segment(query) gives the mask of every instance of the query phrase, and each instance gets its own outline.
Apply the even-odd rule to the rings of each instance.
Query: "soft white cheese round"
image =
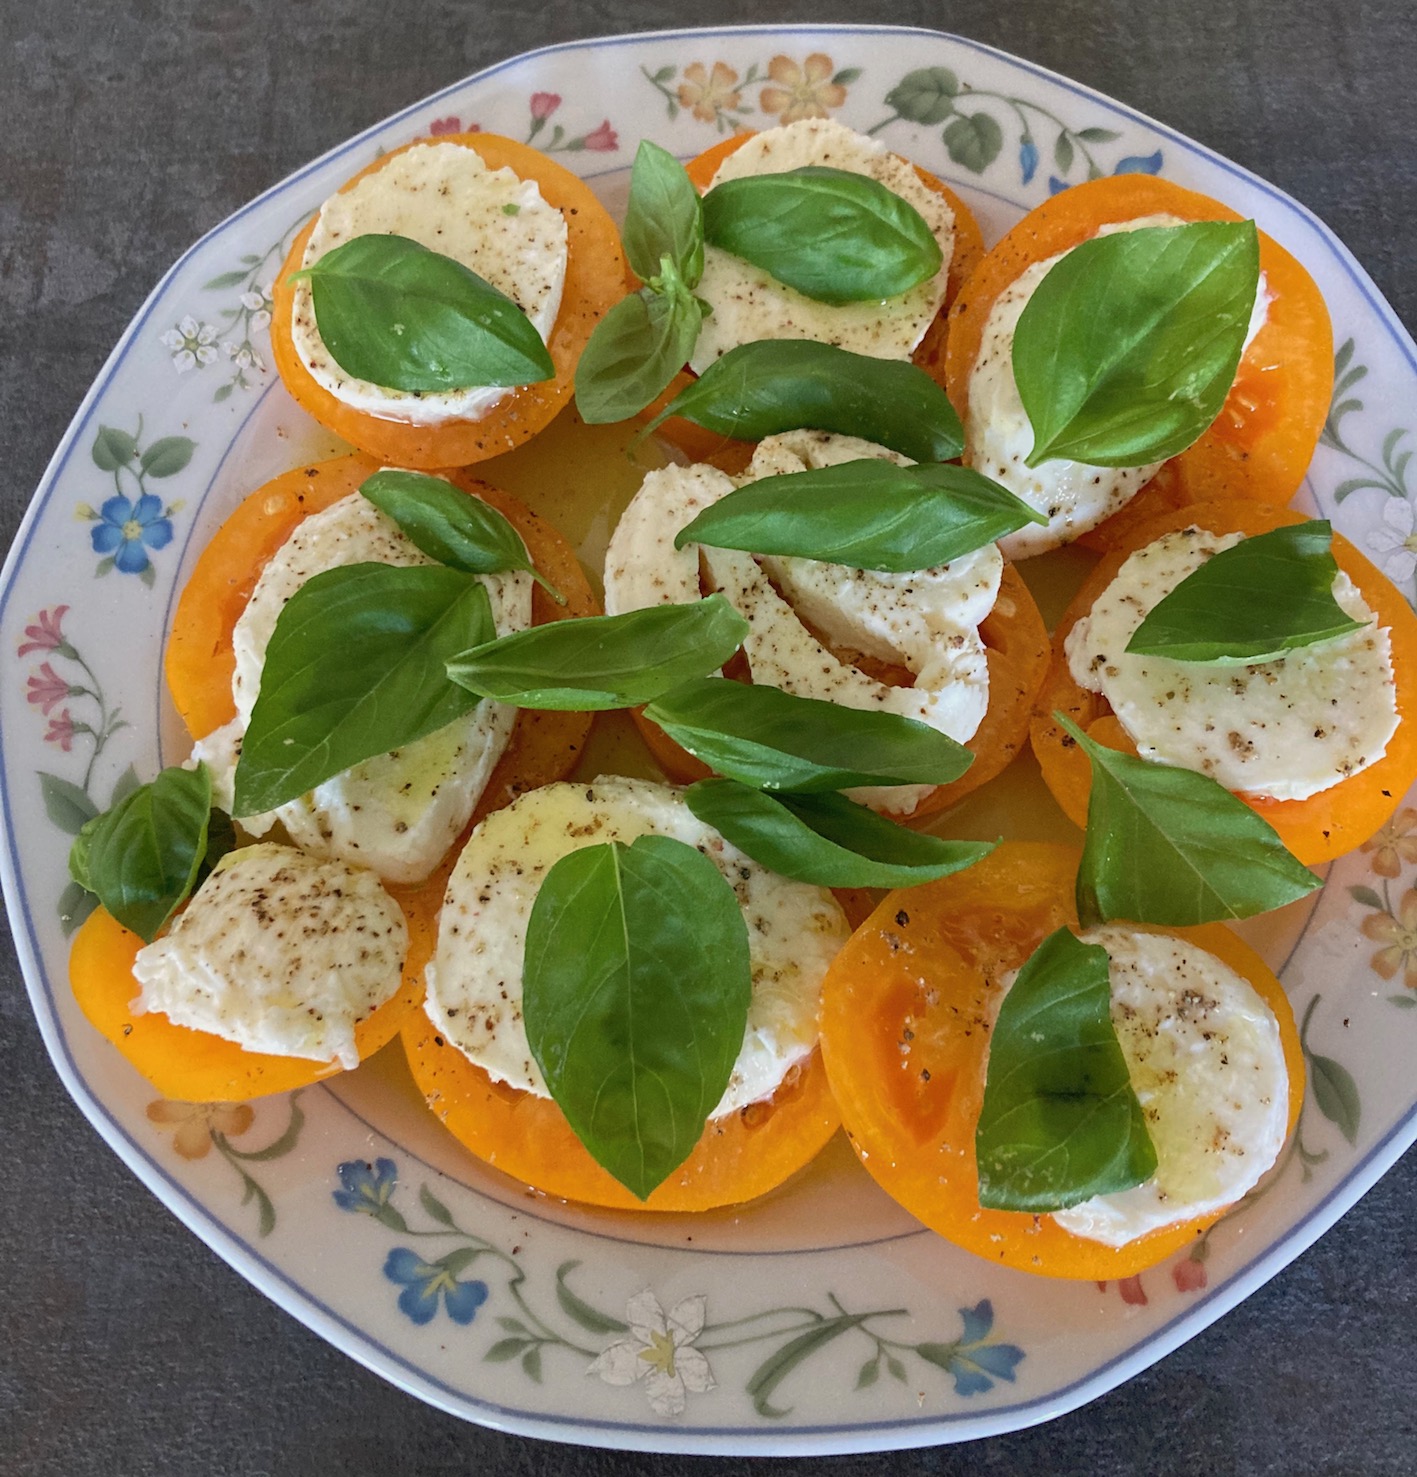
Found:
[[[341,858],[373,869],[384,879],[401,883],[419,882],[431,872],[469,820],[495,764],[507,746],[515,721],[514,708],[483,700],[463,718],[388,755],[374,757],[322,783],[315,790],[267,815],[240,818],[247,831],[261,836],[279,821],[296,844],[316,855]],[[233,723],[197,744],[193,756],[207,761],[213,772],[217,803],[228,805],[239,743],[259,691],[266,648],[285,603],[312,575],[362,561],[406,567],[433,563],[368,499],[356,492],[305,519],[265,567],[233,632],[236,661],[233,689],[238,715]],[[524,571],[480,577],[487,590],[498,634],[525,628],[531,621],[532,580]]]
[[[179,1025],[209,1032],[253,1052],[358,1065],[354,1028],[397,992],[409,941],[403,912],[371,872],[336,861],[322,861],[285,846],[260,844],[227,854],[164,936],[138,951],[132,971],[141,988],[136,1012],[160,1012]]]
[[[830,119],[807,119],[757,133],[723,161],[712,182],[785,172],[812,164],[870,176],[912,205],[923,217],[940,246],[944,262],[934,277],[903,294],[887,300],[836,305],[818,302],[781,283],[762,270],[712,245],[706,247],[703,277],[694,292],[714,309],[702,326],[690,366],[700,374],[714,360],[740,344],[763,339],[813,339],[877,358],[908,359],[942,306],[954,243],[954,213],[943,197],[923,184],[912,166],[874,140]]]
[[[650,473],[611,535],[605,570],[606,610],[611,613],[699,599],[704,587],[722,593],[751,625],[742,647],[754,681],[800,695],[862,709],[892,712],[922,721],[962,743],[974,736],[988,706],[988,664],[978,626],[995,604],[1003,562],[994,544],[938,568],[905,574],[864,571],[816,561],[768,557],[695,545],[676,551],[673,538],[697,513],[736,488],[766,476],[876,457],[908,465],[907,458],[862,440],[801,430],[768,438],[761,442],[748,471],[738,483],[711,466],[671,467]],[[913,687],[898,687],[878,681],[835,655],[826,642],[904,667],[916,675]],[[932,786],[865,787],[849,793],[880,811],[909,812]]]
[[[427,970],[426,1012],[438,1031],[495,1080],[543,1097],[549,1096],[541,1072],[531,1054],[522,1017],[523,954],[532,905],[548,868],[571,851],[615,840],[628,845],[642,835],[668,836],[704,851],[732,885],[747,922],[752,972],[752,995],[744,1043],[727,1088],[711,1117],[720,1118],[768,1097],[817,1045],[820,980],[851,931],[830,891],[782,878],[745,856],[690,813],[680,790],[643,780],[603,776],[588,784],[557,783],[531,792],[484,819],[474,831],[450,879],[441,915],[436,953]]]
[[[1287,1135],[1289,1086],[1279,1028],[1272,1010],[1251,985],[1225,963],[1188,941],[1111,925],[1084,932],[1082,940],[1106,948],[1109,958],[1112,1020],[1159,1162],[1153,1178],[1131,1189],[1096,1197],[1052,1216],[1071,1233],[1117,1248],[1166,1225],[1219,1213],[1249,1192],[1277,1159]]]
[[[447,142],[418,145],[398,154],[323,204],[301,264],[308,268],[328,252],[359,235],[398,234],[462,263],[518,304],[544,340],[548,342],[560,307],[568,257],[568,232],[563,214],[544,200],[535,182],[520,180],[510,168],[490,169],[474,149]],[[422,425],[480,419],[511,392],[505,387],[471,388],[440,392],[407,392],[379,386],[349,375],[334,361],[319,334],[308,280],[296,283],[291,338],[303,365],[321,386],[350,408],[384,418]]]
[[[1219,536],[1194,527],[1166,535],[1130,556],[1087,615],[1075,624],[1064,645],[1069,668],[1077,683],[1104,696],[1143,757],[1205,773],[1230,790],[1289,800],[1306,799],[1381,759],[1398,724],[1389,630],[1376,626],[1374,615],[1350,580],[1340,572],[1333,586],[1334,599],[1349,616],[1369,623],[1364,629],[1294,650],[1281,659],[1249,665],[1184,663],[1157,656],[1128,655],[1124,648],[1150,609],[1212,555],[1241,541],[1238,534]]]
[[[979,353],[968,382],[967,461],[979,471],[998,482],[1050,519],[1046,526],[1029,524],[1000,540],[1001,549],[1012,559],[1024,558],[1070,542],[1114,514],[1154,476],[1162,463],[1130,468],[1100,467],[1061,458],[1030,468],[1026,465],[1035,438],[1013,372],[1013,341],[1019,318],[1043,279],[1066,252],[1028,266],[997,298],[984,325]],[[1185,224],[1179,217],[1163,214],[1102,226],[1098,236],[1147,227],[1171,227]],[[1247,335],[1246,346],[1264,323],[1268,298],[1262,277]]]

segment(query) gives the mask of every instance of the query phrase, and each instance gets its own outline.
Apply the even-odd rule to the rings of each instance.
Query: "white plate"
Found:
[[[43,1036],[67,1088],[117,1153],[196,1233],[284,1308],[389,1380],[454,1413],[508,1430],[602,1445],[699,1452],[832,1452],[937,1443],[1015,1429],[1071,1409],[1151,1364],[1274,1275],[1349,1207],[1417,1136],[1412,1055],[1417,1043],[1417,814],[1404,811],[1387,842],[1337,863],[1316,908],[1270,947],[1304,1027],[1312,1087],[1294,1151],[1266,1190],[1221,1224],[1196,1251],[1120,1286],[1061,1284],[996,1269],[937,1240],[875,1190],[839,1139],[804,1178],[740,1214],[642,1219],[555,1206],[478,1166],[420,1107],[390,1053],[336,1084],[238,1109],[167,1106],[82,1019],[67,990],[63,904],[70,834],[132,768],[145,778],[186,751],[160,682],[160,650],[172,603],[206,537],[250,487],[335,445],[295,408],[270,370],[264,291],[295,228],[329,192],[383,149],[458,125],[530,138],[593,181],[614,209],[623,199],[634,142],[646,136],[687,158],[725,131],[820,107],[880,136],[951,183],[977,212],[990,241],[1055,184],[1130,168],[1157,171],[1248,213],[1306,264],[1325,291],[1339,344],[1339,393],[1304,496],[1413,592],[1410,408],[1417,403],[1417,351],[1391,311],[1331,231],[1278,191],[1199,146],[1094,93],[988,48],[932,32],[845,27],[681,32],[563,45],[503,63],[360,135],[251,203],[186,253],[152,294],[99,376],[46,473],[5,568],[0,609],[0,731],[5,887],[14,934]],[[681,1358],[670,1375],[613,1386],[599,1372],[653,1369],[626,1323],[654,1326],[667,1310],[670,1344],[692,1342],[708,1363]],[[418,1323],[399,1304],[435,1277],[445,1286],[432,1319]]]

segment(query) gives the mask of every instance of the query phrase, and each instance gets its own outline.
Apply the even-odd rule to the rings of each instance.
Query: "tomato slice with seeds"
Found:
[[[1077,926],[1072,891],[1080,853],[1070,847],[1040,843],[1005,843],[972,868],[937,882],[890,893],[847,943],[823,982],[822,1052],[845,1127],[866,1170],[901,1205],[946,1239],[999,1265],[1053,1277],[1104,1280],[1130,1276],[1172,1255],[1214,1223],[1218,1215],[1164,1227],[1118,1249],[1071,1234],[1047,1216],[980,1207],[974,1136],[984,1093],[989,1036],[1001,996],[999,976],[1020,967],[1043,939],[1061,926]],[[1243,975],[1277,1016],[1289,1078],[1289,1127],[1292,1134],[1302,1104],[1305,1070],[1297,1029],[1282,986],[1258,955],[1223,925],[1165,931],[1205,949]]]
[[[1400,725],[1380,761],[1305,800],[1280,800],[1245,794],[1239,797],[1273,826],[1288,849],[1308,866],[1340,857],[1364,843],[1393,815],[1417,774],[1417,617],[1393,584],[1346,540],[1335,532],[1331,548],[1339,568],[1348,575],[1389,635]],[[1063,647],[1069,632],[1113,580],[1125,559],[1164,534],[1195,525],[1217,533],[1259,534],[1306,520],[1304,514],[1254,501],[1235,499],[1193,504],[1132,526],[1125,540],[1102,559],[1082,585],[1054,632],[1052,662],[1031,723],[1031,742],[1050,790],[1071,819],[1085,827],[1092,774],[1087,758],[1051,715],[1059,710],[1096,741],[1135,755],[1136,748],[1102,695],[1083,688],[1072,677]]]
[[[548,347],[556,372],[554,380],[514,389],[482,418],[424,426],[380,417],[347,406],[317,382],[302,363],[291,337],[294,294],[289,278],[301,268],[314,223],[300,230],[274,282],[271,333],[273,359],[287,389],[309,415],[361,450],[396,466],[425,469],[468,466],[519,446],[549,424],[571,397],[575,365],[596,324],[623,294],[626,268],[615,224],[586,182],[532,147],[498,135],[466,132],[419,140],[382,156],[340,188],[345,191],[407,149],[431,143],[459,145],[477,152],[491,169],[509,167],[521,180],[534,182],[547,202],[564,214],[568,229],[568,259],[561,304]]]

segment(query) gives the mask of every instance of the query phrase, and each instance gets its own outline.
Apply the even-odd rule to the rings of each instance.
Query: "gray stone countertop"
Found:
[[[49,456],[103,360],[160,274],[196,237],[286,173],[368,124],[489,63],[546,42],[700,22],[885,21],[953,30],[1032,59],[1142,109],[1272,180],[1335,226],[1410,328],[1417,324],[1417,15],[1409,0],[1181,0],[957,0],[953,5],[787,0],[762,9],[733,0],[712,10],[623,0],[533,6],[424,0],[397,6],[339,0],[50,0],[42,5],[0,0],[0,411],[6,453],[0,479],[0,547],[7,547]],[[17,1477],[207,1477],[322,1474],[747,1472],[747,1459],[653,1457],[563,1447],[466,1426],[383,1383],[278,1310],[180,1225],[103,1145],[66,1096],[40,1043],[7,934],[0,962],[0,1473]],[[1043,1427],[965,1446],[814,1462],[831,1473],[1322,1474],[1417,1474],[1417,1180],[1409,1157],[1297,1263],[1194,1341],[1104,1399]],[[805,1469],[769,1458],[754,1473]]]

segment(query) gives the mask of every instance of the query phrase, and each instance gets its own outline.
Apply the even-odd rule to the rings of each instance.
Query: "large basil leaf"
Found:
[[[772,796],[725,778],[697,781],[685,794],[691,811],[751,858],[785,877],[825,887],[904,887],[946,876],[974,864],[993,849],[993,844],[947,840],[910,830],[838,795],[820,794]]]
[[[830,702],[796,696],[776,688],[709,677],[677,687],[645,709],[644,716],[662,728],[678,744],[719,773],[759,789],[804,792],[832,791],[860,785],[946,784],[962,775],[973,760],[972,752],[927,724],[896,714],[851,708]]]
[[[361,494],[397,523],[402,532],[424,553],[449,567],[473,574],[494,574],[509,571],[526,571],[561,605],[566,601],[535,569],[522,538],[504,515],[478,497],[460,491],[444,479],[413,471],[386,469],[375,473],[360,486]]]
[[[1331,551],[1332,526],[1326,521],[1312,520],[1244,539],[1212,556],[1155,605],[1134,633],[1126,648],[1127,653],[1162,656],[1177,661],[1258,663],[1283,656],[1288,651],[1361,629],[1365,623],[1348,617],[1332,596],[1338,569]]]
[[[692,291],[702,277],[704,241],[701,199],[686,171],[674,156],[649,140],[640,141],[631,173],[630,190],[622,238],[631,269],[646,283],[661,276],[663,259],[670,260],[684,286]]]
[[[563,857],[548,870],[531,910],[524,956],[523,1012],[529,1045],[556,1102],[593,1158],[642,1200],[689,1156],[726,1087],[743,1042],[751,993],[751,968],[746,924],[732,889],[713,863],[693,847],[668,837],[641,836],[628,847],[618,842],[587,847]]]
[[[210,775],[204,764],[192,770],[170,767],[85,824],[72,845],[69,862],[71,876],[78,885],[92,894],[118,922],[150,943],[193,890],[208,851],[208,834],[212,816]]]
[[[761,268],[780,282],[816,300],[832,304],[869,301],[898,296],[934,276],[943,264],[940,247],[922,216],[907,201],[868,176],[823,166],[806,166],[794,170],[725,181],[711,188],[703,199],[705,237],[712,244]]]
[[[675,536],[676,549],[693,542],[763,554],[794,556],[876,571],[910,572],[933,568],[980,548],[1028,523],[1046,524],[1046,518],[999,485],[970,468],[945,464],[924,464],[902,467],[875,458],[764,478],[739,489],[707,506]]]
[[[470,575],[438,566],[404,568],[366,562],[322,571],[301,586],[283,608],[267,647],[259,694],[251,714],[235,776],[235,812],[238,817],[271,811],[357,763],[391,751],[443,727],[470,711],[479,699],[447,679],[445,663],[459,652],[489,640],[494,630],[486,589]]]
[[[854,436],[892,449],[918,462],[944,462],[959,456],[964,446],[960,420],[943,389],[912,362],[877,359],[813,340],[760,340],[737,346],[713,362],[648,424],[647,433],[671,416],[679,416],[722,435],[755,442],[784,431],[803,428]]]
[[[1027,465],[1064,457],[1100,466],[1127,467],[1162,461],[1188,448],[1214,421],[1235,378],[1260,276],[1258,236],[1254,222],[1197,222],[1175,227],[1148,227],[1095,237],[1070,250],[1048,272],[1019,317],[1013,345],[1013,371],[1036,438]]]
[[[672,277],[662,292],[646,287],[617,303],[596,326],[579,359],[575,375],[575,400],[581,419],[590,424],[612,423],[632,417],[656,399],[691,357],[702,322],[702,309],[690,292]]]
[[[452,657],[446,665],[450,679],[473,692],[524,708],[588,711],[630,707],[650,702],[682,683],[717,670],[732,656],[748,633],[748,624],[721,594],[689,604],[660,605],[617,615],[563,621],[517,632]]]
[[[1047,938],[1020,971],[1003,1000],[990,1039],[986,1084],[976,1138],[980,1204],[986,1208],[1041,1213],[1062,1209],[1143,1183],[1156,1172],[1157,1158],[1110,1016],[1109,964],[1106,949],[1083,943],[1064,927]]]
[[[374,384],[402,391],[432,393],[472,387],[520,386],[553,378],[556,370],[539,333],[515,302],[461,263],[399,235],[370,234],[352,238],[291,278],[310,280],[315,316],[321,339],[338,365],[347,373]]]
[[[1216,781],[1194,771],[1135,758],[1094,742],[1060,713],[1053,715],[1086,753],[1093,768],[1086,841],[1076,883],[1078,912],[1085,926],[1115,919],[1174,926],[1243,918],[1269,911],[1308,895],[1322,883],[1285,848],[1271,825]]]

